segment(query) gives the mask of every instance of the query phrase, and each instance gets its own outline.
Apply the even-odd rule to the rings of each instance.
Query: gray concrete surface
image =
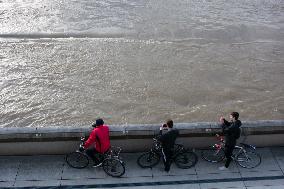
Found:
[[[215,164],[207,162],[200,158],[200,150],[196,150],[199,160],[195,167],[188,169],[179,169],[173,164],[169,173],[164,172],[162,163],[151,169],[143,169],[139,167],[136,162],[139,153],[122,153],[122,157],[126,164],[126,174],[121,178],[113,178],[105,174],[102,168],[94,168],[90,166],[84,169],[75,169],[68,166],[65,162],[63,155],[18,156],[0,156],[0,188],[26,187],[30,188],[113,188],[122,189],[126,188],[145,189],[153,188],[154,189],[178,187],[180,189],[186,188],[201,189],[223,188],[250,189],[260,189],[265,188],[277,189],[284,188],[284,147],[271,147],[267,148],[257,148],[262,157],[262,162],[260,166],[252,169],[245,169],[234,163],[232,163],[228,171],[219,171],[218,167],[223,165],[223,162]]]

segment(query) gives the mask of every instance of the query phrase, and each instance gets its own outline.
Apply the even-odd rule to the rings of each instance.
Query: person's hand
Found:
[[[168,125],[164,124],[160,127],[160,130],[163,130],[167,128],[167,126]]]

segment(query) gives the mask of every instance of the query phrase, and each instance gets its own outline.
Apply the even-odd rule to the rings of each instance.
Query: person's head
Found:
[[[169,119],[170,120],[167,120],[166,124],[168,128],[173,128],[173,121]]]
[[[96,120],[96,123],[95,123],[91,126],[95,127],[103,125],[104,123],[103,119],[100,118]]]
[[[233,112],[230,114],[230,118],[236,120],[238,120],[239,116],[239,113],[237,112]]]

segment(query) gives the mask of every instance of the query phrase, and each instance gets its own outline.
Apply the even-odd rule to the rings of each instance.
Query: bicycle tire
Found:
[[[102,166],[104,171],[109,175],[113,177],[121,177],[125,172],[125,168],[124,164],[120,159],[116,158],[107,158],[103,161]]]
[[[192,167],[197,163],[198,159],[197,155],[193,152],[188,150],[183,152],[182,152],[176,155],[175,159],[174,160],[174,161],[178,168],[185,169],[191,168]]]
[[[157,154],[153,152],[147,152],[143,154],[138,157],[137,162],[138,165],[143,168],[151,168],[158,164],[160,160],[160,156]]]
[[[65,159],[68,165],[74,168],[81,169],[87,167],[89,163],[89,159],[87,155],[83,153],[79,152],[72,152],[68,154],[67,154]]]
[[[225,154],[223,149],[218,150],[218,149],[214,147],[210,147],[210,148],[202,150],[201,153],[201,157],[205,160],[209,162],[215,163],[220,162],[225,158]]]
[[[241,167],[250,169],[253,168],[254,168],[260,165],[261,163],[261,156],[259,154],[252,151],[248,151],[245,153],[243,152],[238,155],[236,159],[237,162]]]

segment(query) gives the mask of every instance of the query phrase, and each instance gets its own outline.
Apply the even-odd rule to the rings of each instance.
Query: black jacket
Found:
[[[174,149],[174,146],[177,136],[178,138],[179,132],[177,129],[171,129],[171,130],[163,134],[162,135],[162,130],[160,130],[160,137],[159,135],[158,139],[161,143],[162,144],[162,148],[166,151],[170,151]]]
[[[240,120],[232,121],[233,122],[228,122],[228,121],[224,119],[224,123],[222,125],[222,129],[225,136],[225,140],[226,144],[232,144],[236,143],[236,141],[240,136],[241,131],[240,128],[242,124]]]

